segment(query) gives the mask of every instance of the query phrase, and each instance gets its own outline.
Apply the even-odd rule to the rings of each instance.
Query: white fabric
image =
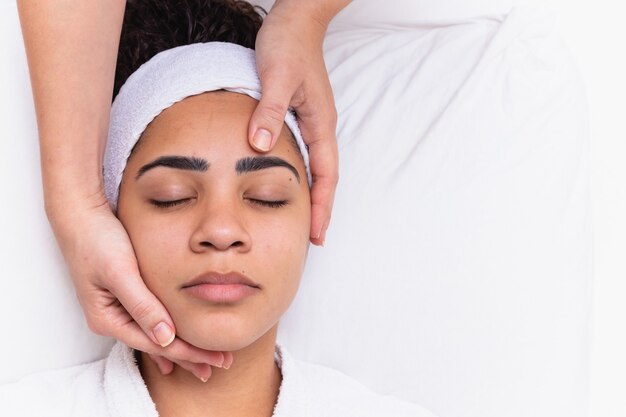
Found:
[[[393,24],[393,19],[370,25],[337,28],[326,38],[325,53],[339,113],[340,181],[326,248],[312,248],[302,286],[291,310],[282,320],[281,341],[297,357],[336,368],[376,390],[424,405],[441,417],[582,417],[586,415],[589,294],[591,253],[587,185],[588,178],[585,100],[576,67],[556,33],[552,16],[515,10],[509,14],[441,21],[393,8],[404,24]],[[3,57],[12,65],[0,66],[5,101],[0,116],[4,122],[0,169],[5,201],[0,222],[4,278],[0,282],[3,337],[0,378],[5,383],[31,372],[84,362],[106,354],[107,341],[89,333],[43,211],[34,113],[15,2],[0,2]],[[391,2],[355,0],[350,7],[382,13]],[[442,2],[454,9],[458,0]]]
[[[511,13],[449,22],[385,27],[365,27],[333,32],[326,38],[325,53],[339,116],[340,182],[325,248],[312,248],[298,296],[283,320],[279,340],[301,358],[336,368],[364,382],[373,389],[423,404],[439,415],[449,417],[585,417],[587,406],[591,257],[587,120],[584,92],[576,66],[555,31],[555,16],[531,9],[514,9]]]
[[[116,97],[111,107],[110,127],[104,155],[104,184],[106,197],[113,208],[117,206],[119,187],[127,160],[133,148],[150,122],[164,110],[187,97],[210,91],[225,90],[248,95],[259,101],[261,97],[261,86],[257,71],[254,51],[236,44],[221,42],[209,42],[181,46],[158,53],[129,76]],[[291,131],[301,151],[310,186],[312,180],[309,166],[308,151],[301,134],[294,114],[288,110],[284,121]]]
[[[62,370],[32,375],[16,383],[0,386],[0,402],[4,415],[15,417],[52,416],[73,417],[158,417],[158,412],[138,369],[132,349],[118,342],[106,359]],[[276,360],[281,369],[282,381],[273,417],[344,417],[348,416],[369,417],[391,416],[396,417],[434,417],[431,413],[421,407],[386,396],[376,395],[356,381],[334,370],[296,360],[284,349],[277,347]]]
[[[370,27],[374,25],[402,25],[407,24],[412,25],[416,22],[440,21],[447,21],[471,18],[479,15],[492,14],[501,14],[509,12],[514,5],[530,4],[538,2],[538,0],[411,0],[387,0],[383,2],[374,0],[354,0],[333,19],[330,25],[330,31],[340,28],[360,26],[361,27]],[[250,2],[260,5],[269,11],[276,0],[254,0]]]

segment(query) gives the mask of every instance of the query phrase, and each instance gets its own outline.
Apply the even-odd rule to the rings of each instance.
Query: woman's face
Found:
[[[310,199],[307,178],[302,158],[292,141],[289,130],[284,126],[275,148],[267,154],[256,153],[247,143],[248,123],[258,101],[245,95],[220,91],[190,97],[166,109],[149,125],[129,160],[122,179],[118,204],[118,217],[128,232],[146,285],[165,305],[176,325],[177,336],[200,348],[221,351],[235,351],[249,345],[275,326],[295,295],[307,254],[310,223]]]

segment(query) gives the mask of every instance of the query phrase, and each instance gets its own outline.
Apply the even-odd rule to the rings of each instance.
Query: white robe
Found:
[[[4,415],[14,417],[60,416],[67,417],[157,417],[158,413],[140,373],[132,349],[119,342],[114,347],[107,358],[90,363],[56,371],[39,373],[25,378],[15,383],[0,386],[0,404]],[[387,396],[377,395],[355,380],[333,369],[296,360],[284,348],[276,347],[276,361],[280,368],[283,377],[273,417],[435,417],[431,413],[419,406]]]

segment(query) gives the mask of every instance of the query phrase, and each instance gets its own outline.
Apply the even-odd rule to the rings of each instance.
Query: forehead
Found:
[[[221,159],[231,155],[237,157],[259,155],[248,143],[248,125],[258,101],[246,95],[224,91],[216,91],[189,97],[167,108],[155,118],[145,130],[137,147],[132,154],[141,153],[141,159],[166,154],[181,154],[210,157],[219,154]],[[301,155],[291,142],[293,142],[289,129],[284,125],[275,148],[268,155],[278,155],[293,162],[299,159],[301,164]]]

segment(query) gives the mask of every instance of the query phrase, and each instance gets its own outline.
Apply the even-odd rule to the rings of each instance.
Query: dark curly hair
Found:
[[[254,50],[257,35],[267,11],[258,6],[253,6],[246,1],[232,0],[127,0],[120,41],[115,75],[113,99],[128,77],[143,64],[159,52],[179,46],[195,43],[217,41],[235,43]]]

